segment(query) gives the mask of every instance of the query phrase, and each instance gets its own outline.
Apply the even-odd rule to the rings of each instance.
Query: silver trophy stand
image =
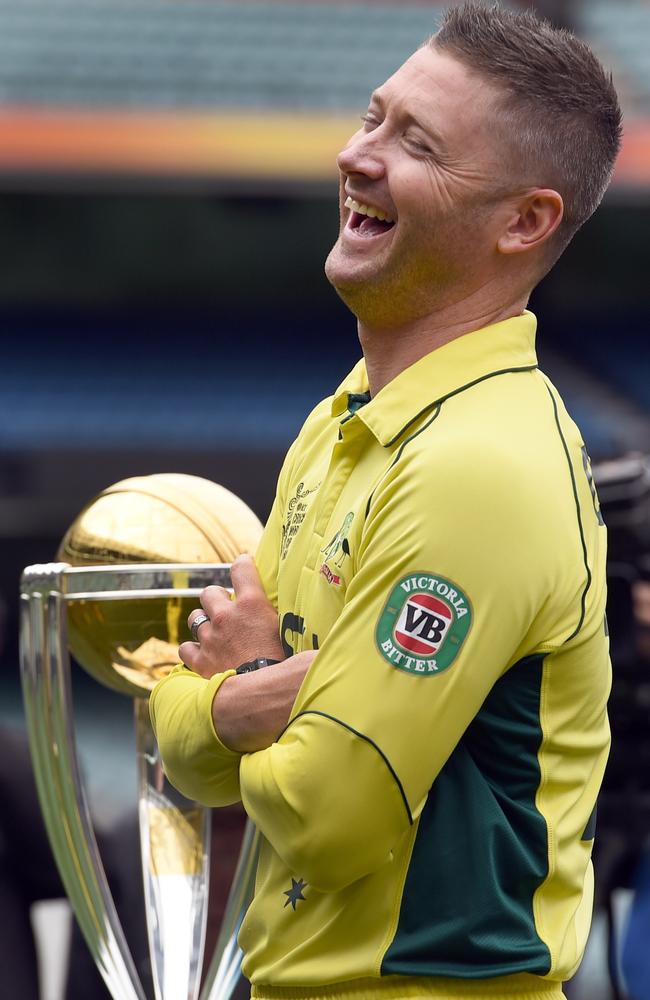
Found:
[[[162,564],[73,568],[63,562],[27,567],[21,583],[21,672],[28,733],[38,793],[47,832],[68,898],[89,948],[113,1000],[146,1000],[114,905],[95,838],[77,756],[74,730],[68,641],[69,615],[81,615],[89,637],[104,635],[109,652],[103,669],[90,671],[112,687],[134,696],[141,852],[149,944],[156,1000],[198,1000],[207,916],[210,846],[210,810],[186,799],[171,786],[164,774],[149,717],[147,697],[157,674],[139,661],[137,649],[161,641],[160,621],[195,605],[202,590],[209,585],[230,586],[229,566]],[[229,1000],[238,980],[242,955],[235,938],[253,893],[259,834],[248,822],[219,938],[199,1000]],[[123,608],[126,634],[141,613],[131,602],[140,602],[141,609],[165,610],[138,627],[138,636],[115,633]]]

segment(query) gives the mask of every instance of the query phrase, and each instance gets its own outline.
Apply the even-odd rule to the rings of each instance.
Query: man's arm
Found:
[[[278,481],[277,494],[255,557],[266,604],[259,611],[269,630],[259,637],[260,647],[250,644],[253,651],[249,656],[240,646],[228,651],[223,648],[215,663],[205,663],[197,661],[192,643],[183,643],[179,655],[198,669],[205,668],[203,675],[183,669],[178,670],[157,685],[150,698],[150,714],[165,766],[171,781],[189,796],[211,805],[225,805],[240,800],[239,777],[240,754],[220,741],[214,728],[211,708],[216,694],[242,661],[260,656],[269,657],[279,641],[277,615],[277,580],[286,482],[291,473],[295,445],[295,441],[286,456]],[[286,713],[278,723],[278,733],[286,722],[295,696],[295,682],[292,689],[287,675],[288,686],[283,706]],[[236,640],[248,635],[248,622],[239,622],[239,628],[234,631]],[[257,717],[264,732],[272,731],[276,721]],[[233,564],[236,578],[240,561]],[[235,711],[234,722],[244,712]],[[260,684],[259,680],[248,684]]]
[[[254,561],[248,556],[240,556],[232,565],[231,572],[234,594],[230,595],[223,587],[207,587],[200,596],[202,608],[209,618],[198,629],[199,642],[184,642],[179,649],[179,656],[191,670],[207,678],[260,658],[274,661],[264,668],[225,678],[216,691],[212,705],[213,722],[220,739],[230,749],[242,753],[268,748],[285,727],[301,683],[315,655],[311,650],[286,659],[280,639],[276,609],[268,599]],[[187,622],[191,628],[194,611]]]
[[[246,810],[287,865],[320,891],[335,891],[391,861],[393,850],[419,816],[433,783],[499,677],[537,648],[541,610],[558,581],[551,578],[557,514],[552,499],[538,497],[533,484],[517,486],[517,469],[494,467],[496,457],[465,453],[443,457],[444,481],[432,467],[417,479],[406,462],[399,465],[375,492],[341,616],[327,635],[298,695],[288,727],[267,750],[242,756],[240,771],[242,799]],[[433,659],[416,650],[409,658],[398,648],[421,639],[439,647]]]
[[[287,726],[296,697],[303,680],[316,655],[316,651],[304,651],[293,656],[280,663],[252,672],[230,677],[220,686],[212,702],[212,720],[221,741],[229,748],[239,753],[250,753],[265,749],[273,743]]]
[[[431,785],[497,680],[508,668],[535,649],[534,623],[554,584],[544,559],[557,543],[553,525],[568,519],[568,511],[554,511],[552,498],[541,499],[533,486],[497,488],[494,483],[517,483],[517,469],[494,469],[495,457],[465,453],[443,456],[444,480],[429,468],[418,480],[406,460],[398,465],[375,492],[341,615],[325,639],[300,688],[287,726],[268,748],[242,755],[239,772],[241,794],[245,809],[289,867],[323,892],[341,888],[390,861],[393,849],[421,812]],[[217,726],[227,726],[245,714],[245,688],[237,677],[219,715],[220,696],[209,703],[217,714]],[[435,657],[400,654],[399,645],[422,639],[439,647]]]
[[[150,698],[150,713],[166,773],[172,783],[187,796],[212,806],[228,805],[241,799],[239,776],[241,754],[269,747],[286,726],[300,685],[316,654],[310,651],[295,655],[282,663],[238,676],[231,670],[216,674],[208,679],[188,670],[180,669],[158,684]]]

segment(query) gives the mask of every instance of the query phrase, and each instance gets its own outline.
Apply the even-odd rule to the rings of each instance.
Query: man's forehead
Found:
[[[423,125],[430,122],[440,129],[443,125],[441,118],[446,112],[454,115],[462,111],[463,119],[472,119],[472,127],[481,110],[486,109],[495,95],[492,87],[455,58],[426,44],[419,49],[384,83],[373,94],[371,100],[383,107],[393,106],[422,120]]]

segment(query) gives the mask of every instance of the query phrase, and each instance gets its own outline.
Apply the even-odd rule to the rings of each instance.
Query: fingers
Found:
[[[194,640],[200,642],[200,631],[210,624],[210,616],[201,609],[194,609],[188,617],[187,624],[189,629],[192,634]],[[194,626],[198,621],[198,625]]]
[[[186,641],[179,646],[178,653],[180,661],[191,669],[197,672],[198,662],[200,655],[200,648],[198,644],[191,641]]]
[[[211,619],[217,616],[218,612],[229,605],[231,598],[229,591],[222,587],[218,586],[209,586],[203,590],[200,596],[200,602],[204,611]]]
[[[230,669],[259,655],[278,660],[285,658],[279,636],[277,611],[267,598],[253,560],[248,556],[237,558],[231,570],[234,593],[224,587],[212,586],[205,588],[200,595],[200,607],[194,608],[186,620],[194,641],[182,643],[179,648],[179,656],[184,664],[206,678],[217,672]]]
[[[243,597],[249,599],[260,598],[266,601],[266,595],[258,572],[252,557],[243,554],[235,560],[231,568],[231,576],[235,596],[238,600]],[[213,619],[232,599],[231,593],[225,588],[217,586],[209,586],[203,590],[200,596],[200,602],[205,612]],[[191,627],[191,618],[196,612],[192,612],[188,621],[188,627]]]

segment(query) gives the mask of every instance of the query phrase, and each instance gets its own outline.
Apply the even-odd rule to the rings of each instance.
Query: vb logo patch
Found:
[[[402,578],[393,589],[379,619],[376,630],[376,642],[381,655],[393,666],[410,673],[427,676],[439,674],[451,666],[471,628],[472,616],[471,604],[459,587],[444,578],[424,573],[418,573]]]

